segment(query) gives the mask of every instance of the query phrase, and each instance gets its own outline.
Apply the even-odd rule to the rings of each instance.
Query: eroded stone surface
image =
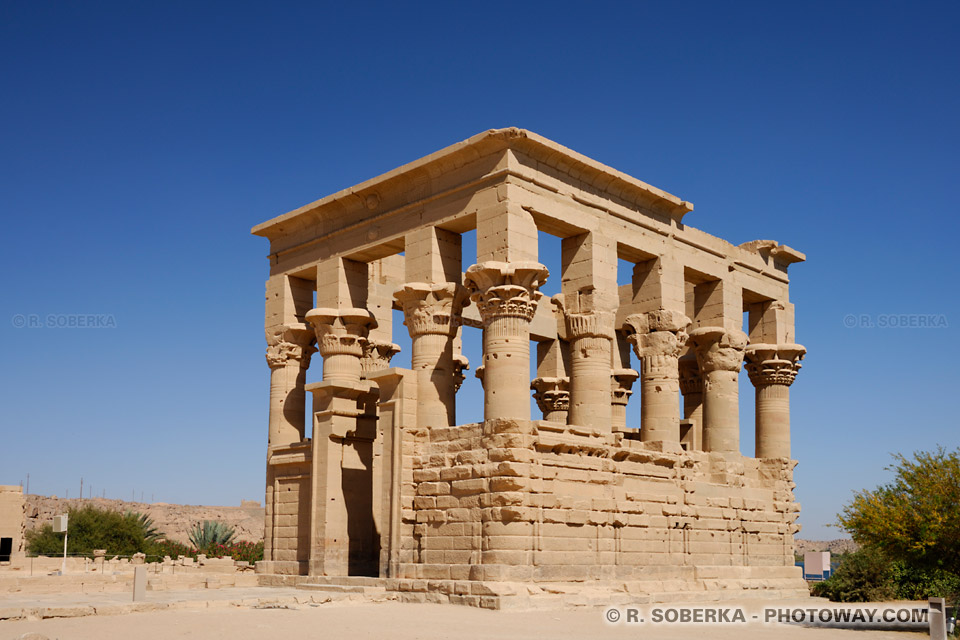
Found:
[[[565,593],[574,582],[643,593],[717,594],[750,588],[776,595],[805,591],[799,572],[793,565],[793,534],[798,530],[789,447],[789,395],[804,350],[795,343],[786,269],[804,255],[767,239],[734,246],[683,223],[693,205],[525,130],[492,130],[253,228],[272,243],[266,319],[270,366],[290,369],[271,386],[271,436],[268,456],[265,559],[257,571],[275,581],[377,575],[413,601],[448,601],[498,607],[539,594]],[[483,359],[474,369],[484,389],[484,421],[455,425],[455,398],[468,365],[461,352],[464,339],[482,337]],[[739,452],[738,374],[745,361],[758,398],[756,458]],[[394,352],[390,309],[401,309],[413,343],[410,369],[389,366]],[[561,236],[561,273],[548,274],[536,253],[541,232]],[[323,362],[323,382],[304,386],[302,374],[315,343]],[[477,263],[463,269],[461,234],[476,229]],[[546,305],[540,289],[548,277],[559,278],[561,291]],[[629,281],[617,282],[618,259],[635,265]],[[290,406],[308,390],[315,396],[311,412]],[[640,425],[629,424],[629,405],[640,402]],[[536,341],[536,376],[530,375],[531,341]],[[531,388],[543,419],[529,414]],[[303,437],[308,420],[313,424],[313,438]]]

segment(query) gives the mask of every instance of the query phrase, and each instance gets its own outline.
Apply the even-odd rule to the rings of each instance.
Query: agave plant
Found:
[[[156,527],[153,519],[145,514],[137,512],[126,511],[124,517],[132,521],[143,531],[144,539],[148,541],[155,541],[161,538],[162,534]]]
[[[204,520],[195,524],[188,535],[190,541],[198,551],[203,551],[217,545],[227,545],[232,541],[236,534],[235,529],[219,521]]]

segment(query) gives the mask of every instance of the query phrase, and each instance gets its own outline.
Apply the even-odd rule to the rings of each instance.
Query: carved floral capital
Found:
[[[311,355],[318,350],[311,344],[315,337],[313,331],[305,325],[299,324],[284,325],[266,330],[266,360],[270,368],[282,367],[292,362],[297,362],[301,368],[309,368]]]
[[[478,310],[485,324],[498,318],[513,317],[528,321],[532,320],[542,294],[537,290],[545,282],[549,272],[544,266],[534,262],[513,262],[509,263],[489,261],[473,265],[465,272],[464,283],[470,295],[470,299],[477,304]]]
[[[745,367],[751,381],[756,387],[772,385],[790,386],[794,381],[801,366],[800,362],[806,354],[806,350],[803,346],[795,344],[751,344],[746,348],[745,359]]]
[[[455,335],[461,323],[461,310],[465,303],[469,304],[466,290],[457,283],[447,282],[434,284],[424,283],[408,283],[394,294],[404,312],[406,325],[411,337],[428,334]]]
[[[744,350],[747,344],[747,335],[742,331],[725,329],[721,327],[701,327],[690,332],[690,340],[695,349],[701,374],[706,374],[715,371],[722,371],[739,372],[743,362]]]

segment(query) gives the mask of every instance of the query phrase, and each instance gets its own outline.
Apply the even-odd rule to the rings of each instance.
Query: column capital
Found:
[[[530,388],[534,391],[533,395],[541,411],[545,416],[557,412],[567,412],[569,408],[570,395],[569,388],[569,377],[538,377],[531,382]]]
[[[367,339],[362,346],[362,352],[360,364],[362,372],[366,374],[389,368],[392,357],[401,351],[400,347],[393,343]]]
[[[464,381],[466,376],[464,372],[470,368],[468,358],[462,354],[453,354],[454,380],[454,390],[458,392],[461,386]]]
[[[629,315],[625,320],[622,330],[626,333],[628,342],[633,345],[635,354],[642,359],[650,357],[665,357],[678,358],[689,337],[686,330],[691,320],[681,312],[668,310],[667,309]]]
[[[752,383],[757,387],[772,385],[779,385],[790,386],[794,381],[801,366],[800,362],[806,354],[806,350],[802,345],[792,344],[766,344],[761,343],[747,345],[745,353],[745,367]]]
[[[464,277],[464,283],[470,295],[470,299],[476,303],[484,323],[500,317],[515,317],[531,321],[536,311],[537,304],[542,296],[538,289],[547,279],[549,272],[543,265],[535,262],[504,262],[489,261],[469,266]]]
[[[464,305],[469,303],[466,290],[459,284],[452,282],[433,283],[413,282],[406,284],[399,290],[394,293],[394,297],[400,304],[404,312],[406,325],[411,337],[429,334],[454,336],[461,325],[461,310]]]
[[[271,369],[284,366],[292,361],[298,362],[301,368],[309,368],[311,355],[318,350],[311,344],[315,336],[314,332],[306,324],[296,323],[268,328],[265,333],[267,343],[266,354],[266,362]]]
[[[681,391],[684,396],[688,396],[692,394],[699,394],[703,392],[703,380],[697,358],[685,356],[678,360],[679,376],[679,382]]]
[[[611,311],[592,311],[588,312],[564,312],[564,319],[570,341],[586,337],[603,338],[611,340],[615,337],[614,332],[615,313]]]
[[[611,370],[611,384],[612,400],[613,404],[619,404],[626,405],[631,394],[632,396],[632,386],[639,376],[638,371],[631,369],[622,368]]]
[[[747,336],[743,331],[726,329],[721,327],[701,327],[690,332],[690,339],[696,351],[699,366],[702,373],[709,373],[715,371],[722,371],[739,372],[743,362],[743,354],[748,340]]]
[[[360,357],[370,329],[377,326],[376,320],[368,310],[356,308],[316,308],[309,311],[304,318],[314,327],[319,353],[325,358],[331,355],[348,355]]]

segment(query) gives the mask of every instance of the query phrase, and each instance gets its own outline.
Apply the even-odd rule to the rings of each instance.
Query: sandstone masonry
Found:
[[[788,393],[806,350],[795,343],[793,305],[789,302],[787,268],[805,256],[774,241],[761,240],[735,246],[683,224],[693,205],[527,131],[505,128],[487,132],[257,226],[252,232],[270,240],[266,306],[267,361],[271,371],[264,561],[256,567],[268,584],[372,576],[407,597],[497,607],[576,584],[655,597],[707,598],[807,594],[793,556],[799,506],[793,499]],[[744,364],[756,391],[756,453],[745,457],[739,448],[738,377]],[[472,363],[484,389],[484,422],[455,425],[456,394]],[[411,369],[393,367],[393,309],[402,311],[412,343]],[[550,275],[536,255],[540,232],[561,238],[563,272]],[[482,331],[483,361],[468,363],[461,350],[464,331]],[[477,263],[462,265],[461,234],[477,230]],[[548,300],[539,290],[550,276],[561,279],[561,293]],[[641,428],[625,424],[628,402],[640,402]],[[634,264],[630,282],[617,282],[618,259]],[[323,381],[306,385],[306,371],[320,360]],[[542,414],[530,416],[530,389]],[[641,365],[631,369],[631,350]],[[313,411],[303,409],[309,392]]]

